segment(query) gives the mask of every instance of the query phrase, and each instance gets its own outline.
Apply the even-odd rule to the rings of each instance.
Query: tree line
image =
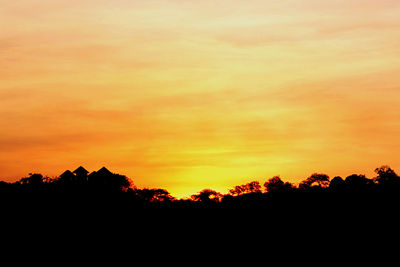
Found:
[[[172,196],[167,190],[159,188],[137,188],[131,179],[124,175],[113,173],[104,168],[89,174],[84,168],[80,167],[74,172],[67,171],[58,177],[52,178],[36,173],[32,173],[16,182],[11,183],[0,181],[0,205],[4,207],[17,203],[21,206],[62,205],[76,205],[109,206],[131,208],[163,207],[182,208],[205,207],[267,207],[271,208],[284,206],[293,208],[300,207],[337,207],[357,203],[366,207],[366,203],[397,202],[400,191],[400,178],[390,166],[382,166],[375,169],[376,176],[370,179],[361,174],[353,174],[344,178],[337,176],[332,179],[326,174],[316,172],[297,184],[285,181],[279,176],[275,176],[262,183],[254,181],[234,186],[226,195],[211,189],[205,189],[185,199],[178,199]]]

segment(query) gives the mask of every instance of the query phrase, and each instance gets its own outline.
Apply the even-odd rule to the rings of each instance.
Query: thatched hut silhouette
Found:
[[[60,175],[60,181],[64,182],[65,183],[73,183],[84,184],[88,183],[97,184],[102,184],[107,180],[114,175],[114,174],[105,167],[103,167],[97,171],[90,172],[84,168],[85,167],[80,166],[72,172],[70,170],[66,170],[65,172]]]
[[[90,171],[88,171],[83,167],[81,166],[79,167],[74,171],[73,172],[75,175],[78,181],[79,180],[87,180],[87,179],[89,172]]]

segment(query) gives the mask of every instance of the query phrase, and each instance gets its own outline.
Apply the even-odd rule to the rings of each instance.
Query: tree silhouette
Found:
[[[330,181],[329,188],[333,190],[339,191],[343,189],[345,185],[345,182],[342,177],[338,176],[335,177]]]
[[[126,190],[132,185],[132,181],[127,177],[123,175],[111,173],[111,172],[104,168],[102,168],[102,169],[96,172],[92,172],[88,177],[88,181],[89,185],[94,187],[101,188],[112,191]]]
[[[136,189],[132,191],[140,198],[146,201],[151,202],[169,202],[174,200],[175,198],[171,196],[169,192],[167,190],[161,189],[148,189],[144,188],[146,189]]]
[[[261,186],[259,182],[257,181],[253,181],[243,185],[235,186],[235,188],[230,190],[229,193],[234,196],[237,196],[245,194],[254,193],[261,193]]]
[[[289,191],[293,189],[294,189],[294,187],[291,183],[282,181],[280,177],[279,176],[275,176],[271,178],[266,182],[265,181],[264,186],[267,192],[278,192]]]
[[[365,177],[367,176],[358,174],[353,174],[347,177],[346,176],[345,183],[347,187],[348,187],[360,189],[365,189],[366,186],[371,185],[373,184],[373,180],[367,178]]]
[[[299,186],[300,189],[308,189],[312,187],[327,188],[329,185],[329,176],[325,174],[321,174],[315,173],[313,174],[305,180],[300,183]]]
[[[385,165],[375,169],[375,171],[378,175],[375,179],[376,182],[380,185],[398,185],[400,180],[398,176],[395,172],[395,171],[390,168],[389,166]]]
[[[206,203],[215,202],[219,202],[221,199],[223,195],[220,193],[214,190],[210,189],[205,189],[196,194],[192,195],[191,198],[192,200],[201,202]]]
[[[29,173],[30,176],[25,178],[20,179],[19,183],[20,182],[22,184],[36,185],[40,185],[43,184],[44,181],[43,176],[42,174],[33,173]]]

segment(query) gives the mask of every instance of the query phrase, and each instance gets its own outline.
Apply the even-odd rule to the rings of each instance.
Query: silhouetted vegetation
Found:
[[[375,169],[376,177],[368,178],[362,174],[351,174],[344,179],[340,177],[335,177],[331,180],[327,174],[315,173],[297,184],[288,182],[277,176],[264,180],[263,187],[259,181],[254,181],[233,187],[226,195],[211,189],[205,189],[185,199],[176,199],[167,190],[158,188],[137,188],[131,179],[123,175],[114,173],[105,168],[90,173],[82,167],[72,171],[67,170],[58,177],[50,178],[37,173],[32,173],[16,182],[10,183],[0,181],[0,201],[2,208],[22,208],[26,207],[33,208],[47,207],[52,208],[117,208],[128,212],[135,209],[150,208],[229,208],[255,208],[266,211],[277,210],[290,212],[297,211],[335,211],[383,208],[389,206],[397,208],[400,198],[400,178],[393,169],[388,166],[382,166]]]

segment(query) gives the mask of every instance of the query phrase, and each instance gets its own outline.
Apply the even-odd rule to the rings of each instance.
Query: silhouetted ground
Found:
[[[145,264],[164,262],[172,255],[188,264],[198,263],[198,259],[222,258],[224,263],[230,262],[251,265],[263,263],[295,264],[338,264],[361,263],[366,259],[369,263],[373,257],[379,258],[382,265],[392,252],[388,246],[397,240],[400,197],[399,177],[388,166],[377,168],[377,177],[369,179],[362,175],[351,175],[344,179],[337,177],[331,180],[327,175],[313,174],[297,186],[283,181],[275,176],[264,183],[265,191],[256,181],[234,187],[227,196],[206,188],[186,201],[175,199],[164,189],[139,189],[125,176],[111,173],[106,168],[90,173],[80,167],[74,172],[66,172],[52,180],[36,173],[13,183],[0,182],[1,237],[8,250],[2,254],[12,253],[14,261],[24,259],[30,264],[49,261],[53,264],[68,262],[72,264],[134,264],[147,255]]]

